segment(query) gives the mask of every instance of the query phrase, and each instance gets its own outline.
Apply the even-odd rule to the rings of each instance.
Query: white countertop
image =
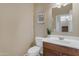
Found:
[[[59,45],[69,47],[79,49],[79,40],[74,40],[76,39],[72,40],[74,39],[70,39],[58,40],[60,39],[53,37],[55,38],[46,38],[42,41],[45,42],[46,42]]]

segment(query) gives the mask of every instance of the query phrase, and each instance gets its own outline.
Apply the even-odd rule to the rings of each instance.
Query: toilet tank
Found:
[[[43,47],[43,39],[45,38],[41,37],[37,37],[35,38],[36,46]]]

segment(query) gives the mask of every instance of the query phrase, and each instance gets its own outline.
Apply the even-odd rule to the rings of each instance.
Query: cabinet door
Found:
[[[71,55],[64,53],[54,50],[48,49],[49,48],[44,48],[44,51],[43,49],[44,54],[42,55],[47,56],[71,56]]]
[[[53,50],[46,48],[44,48],[43,51],[43,55],[46,56],[60,56],[62,54],[60,52]]]

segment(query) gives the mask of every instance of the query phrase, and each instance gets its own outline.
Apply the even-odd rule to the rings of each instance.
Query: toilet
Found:
[[[28,56],[40,56],[40,54],[43,54],[43,42],[41,41],[45,38],[40,37],[36,37],[35,40],[35,46],[32,47],[28,50],[27,55]]]

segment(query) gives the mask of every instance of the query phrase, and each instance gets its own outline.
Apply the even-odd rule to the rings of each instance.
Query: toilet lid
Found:
[[[38,53],[40,51],[40,47],[36,46],[31,47],[28,51],[28,53]]]

